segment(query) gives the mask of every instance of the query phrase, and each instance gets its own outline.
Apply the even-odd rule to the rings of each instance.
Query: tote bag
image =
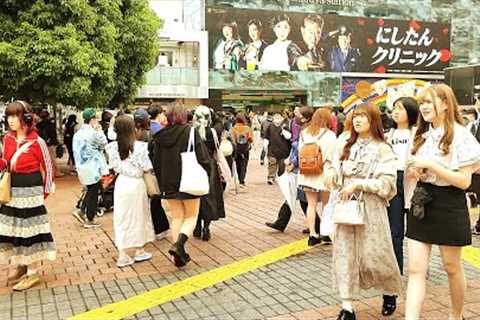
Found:
[[[143,176],[146,187],[147,193],[149,197],[153,197],[161,195],[160,194],[160,190],[158,182],[156,175],[152,172],[145,172]]]
[[[216,149],[215,156],[217,162],[220,169],[221,174],[225,181],[231,179],[232,175],[230,168],[224,154],[220,149],[220,146],[216,132],[214,129],[211,129]]]
[[[195,196],[201,196],[205,195],[209,193],[209,180],[207,172],[201,166],[198,162],[195,151],[195,129],[192,127],[190,130],[189,140],[186,152],[181,152],[182,167],[182,171],[179,191],[185,193]]]

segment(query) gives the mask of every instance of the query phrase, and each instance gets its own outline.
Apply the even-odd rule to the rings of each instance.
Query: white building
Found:
[[[160,39],[160,51],[155,68],[146,74],[147,80],[145,85],[141,87],[137,95],[137,102],[164,101],[180,100],[187,105],[199,105],[202,99],[208,99],[208,33],[204,30],[204,5],[202,0],[150,0],[150,6],[165,23],[159,35]]]

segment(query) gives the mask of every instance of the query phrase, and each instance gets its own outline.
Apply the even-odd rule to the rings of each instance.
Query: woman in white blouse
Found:
[[[480,168],[480,145],[462,124],[462,120],[452,88],[444,84],[438,84],[425,89],[418,97],[421,115],[415,135],[410,157],[407,163],[407,175],[418,179],[411,203],[411,209],[407,216],[408,262],[409,277],[406,304],[406,320],[419,320],[426,289],[426,278],[432,245],[438,245],[441,253],[444,268],[448,275],[452,308],[449,319],[453,320],[462,319],[462,315],[466,288],[466,282],[461,259],[462,247],[471,244],[470,220],[464,191],[470,186],[472,173]]]
[[[403,275],[403,246],[405,230],[405,214],[407,206],[404,198],[407,193],[404,192],[404,172],[409,151],[412,141],[412,132],[418,118],[419,108],[418,103],[413,97],[403,97],[396,100],[393,104],[392,118],[394,122],[394,127],[387,133],[387,142],[391,145],[394,152],[398,159],[396,163],[397,177],[396,185],[397,187],[397,193],[394,198],[390,200],[388,211],[388,215],[394,251],[400,271]],[[382,314],[385,316],[392,315],[396,308],[396,296],[384,295],[383,300]]]
[[[142,249],[146,243],[154,241],[155,237],[149,203],[145,183],[143,179],[144,172],[152,170],[152,164],[148,155],[148,146],[146,142],[136,141],[135,121],[129,116],[124,115],[116,117],[114,128],[118,140],[107,145],[106,149],[110,165],[118,175],[115,183],[114,196],[114,213],[113,217],[114,241],[119,253],[117,267],[125,267],[137,262],[145,261],[152,258],[152,254]],[[131,257],[127,254],[126,249],[136,248],[135,257]]]

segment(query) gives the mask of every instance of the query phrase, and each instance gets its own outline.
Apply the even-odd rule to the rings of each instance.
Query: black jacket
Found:
[[[191,127],[188,125],[173,125],[164,128],[155,134],[150,145],[150,156],[163,198],[172,199],[184,199],[199,198],[195,196],[190,196],[180,193],[179,190],[182,171],[181,153],[187,151],[188,141]],[[199,134],[195,130],[195,149],[197,160],[204,169],[208,171],[210,163],[210,157],[207,149]]]
[[[270,124],[266,130],[265,139],[269,140],[268,151],[268,156],[273,157],[279,159],[285,159],[289,157],[291,144],[289,140],[285,139],[282,134],[282,129],[289,130],[283,126],[277,126],[274,124]]]
[[[46,118],[48,119],[42,119],[37,125],[38,132],[41,138],[46,142],[48,146],[54,146],[58,144],[55,120],[51,118]]]

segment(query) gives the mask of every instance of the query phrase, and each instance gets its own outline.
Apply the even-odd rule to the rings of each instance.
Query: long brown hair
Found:
[[[309,134],[313,136],[318,135],[321,129],[324,128],[328,128],[331,118],[331,114],[329,109],[327,108],[318,108],[314,113],[312,119],[306,128],[306,130]]]
[[[126,115],[121,115],[116,118],[114,124],[114,129],[117,135],[117,140],[120,159],[124,160],[128,158],[130,154],[134,149],[134,145],[136,138],[135,129],[135,125],[134,121],[130,116]]]
[[[353,121],[353,117],[363,114],[367,116],[370,126],[370,134],[374,140],[381,141],[381,142],[385,141],[381,117],[379,109],[371,103],[365,103],[358,106],[355,110],[351,111],[352,115],[352,123]],[[350,136],[343,150],[343,153],[340,160],[345,160],[349,158],[350,154],[351,147],[355,144],[358,138],[358,134],[353,127],[350,131]]]
[[[444,101],[447,107],[444,123],[444,134],[439,143],[439,147],[442,151],[444,155],[448,154],[450,150],[450,146],[454,137],[454,126],[455,122],[463,125],[463,120],[460,114],[457,101],[452,89],[447,84],[436,84],[423,90],[417,97],[420,106],[428,95],[431,98],[435,108],[435,112],[437,112],[437,107],[435,99],[437,97]],[[423,134],[429,130],[429,123],[425,121],[421,115],[419,115],[417,123],[417,130],[414,139],[412,154],[415,154],[424,143],[425,141]]]
[[[346,116],[345,118],[343,132],[351,132],[353,129],[353,111],[350,111]]]

